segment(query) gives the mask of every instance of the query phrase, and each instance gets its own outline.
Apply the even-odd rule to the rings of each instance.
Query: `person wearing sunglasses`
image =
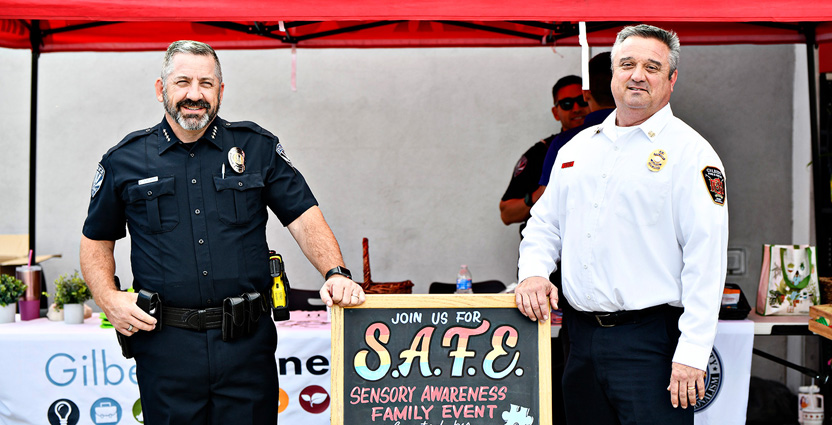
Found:
[[[612,76],[610,52],[603,52],[596,55],[588,63],[589,79],[589,90],[583,90],[582,95],[589,107],[590,113],[585,116],[583,124],[561,132],[549,145],[543,166],[539,183],[541,187],[541,192],[537,194],[538,199],[549,182],[550,175],[559,149],[580,132],[588,127],[601,124],[615,108],[615,102],[611,90],[611,82]]]
[[[536,193],[545,157],[550,143],[557,135],[552,135],[539,141],[524,153],[516,164],[508,187],[499,204],[502,222],[507,225],[515,223],[523,223],[520,227],[521,233],[530,215],[529,210],[540,194]],[[560,122],[562,131],[566,131],[579,126],[583,124],[584,118],[590,111],[587,102],[583,99],[581,85],[581,78],[574,75],[568,75],[558,80],[552,90],[554,105],[551,110],[555,119]]]

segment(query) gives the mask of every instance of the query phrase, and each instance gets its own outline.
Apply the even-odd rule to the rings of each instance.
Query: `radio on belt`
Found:
[[[280,321],[288,320],[290,316],[288,304],[288,296],[290,289],[289,282],[285,272],[285,266],[281,255],[270,249],[269,254],[269,262],[270,274],[273,280],[273,284],[271,288],[271,298],[273,321]]]

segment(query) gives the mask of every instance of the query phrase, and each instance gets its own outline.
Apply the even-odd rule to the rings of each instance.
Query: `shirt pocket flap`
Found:
[[[215,185],[217,191],[221,191],[230,189],[239,191],[243,191],[255,188],[260,188],[264,187],[264,183],[260,173],[252,173],[250,174],[245,174],[233,176],[227,176],[224,178],[221,176],[214,175],[213,177]]]
[[[164,195],[171,195],[175,193],[175,181],[173,176],[167,177],[160,177],[158,181],[150,183],[138,185],[139,184],[128,187],[128,202],[133,203],[142,200],[150,201]]]

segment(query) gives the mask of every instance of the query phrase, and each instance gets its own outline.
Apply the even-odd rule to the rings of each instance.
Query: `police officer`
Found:
[[[219,60],[211,46],[193,41],[177,41],[168,46],[160,78],[155,83],[157,99],[164,104],[165,116],[156,126],[130,134],[103,156],[96,173],[80,248],[81,268],[96,301],[118,332],[128,337],[136,363],[145,424],[275,424],[277,416],[278,384],[275,360],[276,329],[265,311],[262,320],[250,320],[247,336],[223,339],[222,304],[243,294],[268,296],[270,284],[266,236],[267,206],[289,230],[308,259],[326,278],[319,295],[327,305],[355,306],[364,302],[364,293],[345,267],[338,245],[302,175],[293,166],[276,137],[252,122],[228,122],[217,116],[224,88]],[[136,294],[118,291],[114,281],[114,242],[126,236],[125,223],[131,237],[131,260],[135,289],[158,293],[164,307],[161,322],[138,307]],[[261,313],[254,301],[246,305],[252,316]]]

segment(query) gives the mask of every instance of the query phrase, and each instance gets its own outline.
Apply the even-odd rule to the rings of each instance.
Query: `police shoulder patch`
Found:
[[[277,154],[292,168],[294,169],[294,167],[291,161],[288,157],[285,151],[280,142],[278,142],[275,149]]]
[[[101,187],[104,180],[105,174],[105,170],[101,164],[99,163],[95,174],[91,189],[91,198],[94,198],[97,193]]]
[[[721,206],[724,205],[726,199],[725,180],[723,173],[720,169],[712,166],[707,166],[702,171],[704,182],[714,203]]]

